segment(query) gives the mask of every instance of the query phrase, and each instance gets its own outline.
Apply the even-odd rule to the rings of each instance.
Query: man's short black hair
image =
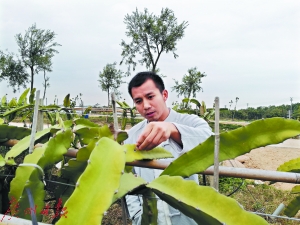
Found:
[[[128,92],[132,98],[132,88],[141,86],[144,83],[148,80],[151,79],[154,83],[157,88],[158,88],[161,93],[165,90],[165,86],[163,81],[160,76],[153,72],[140,72],[133,77],[129,83],[128,88]]]

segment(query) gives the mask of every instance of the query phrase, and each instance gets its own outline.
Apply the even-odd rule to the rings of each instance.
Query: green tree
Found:
[[[192,97],[196,98],[196,93],[201,90],[203,90],[203,88],[199,85],[203,82],[202,81],[201,79],[206,76],[205,73],[201,73],[199,70],[198,72],[196,67],[195,67],[193,68],[188,69],[188,74],[184,75],[181,82],[178,81],[174,79],[175,83],[175,86],[172,87],[172,91],[178,92],[177,93],[177,95],[178,97],[182,95],[185,97],[183,98],[188,98],[188,100],[192,94]]]
[[[14,55],[11,53],[7,53],[7,54],[1,51],[0,52],[0,81],[5,80],[7,80],[8,84],[8,86],[12,87],[14,92],[15,92],[21,88],[19,87],[23,87],[25,88],[28,81],[28,73],[27,73],[25,68],[20,60],[14,58]]]
[[[100,85],[99,86],[102,90],[103,91],[107,92],[108,96],[108,105],[109,107],[110,97],[110,92],[113,90],[118,97],[121,93],[118,90],[118,89],[122,83],[125,83],[122,79],[124,76],[122,71],[115,68],[116,64],[116,62],[112,63],[114,64],[108,64],[104,67],[102,72],[99,73],[99,80],[98,80]]]
[[[158,71],[157,64],[160,57],[163,52],[167,53],[172,52],[175,59],[179,56],[175,53],[177,41],[183,38],[185,29],[188,25],[188,22],[184,21],[178,25],[177,23],[177,19],[171,9],[166,8],[161,10],[161,14],[158,16],[148,12],[148,9],[144,9],[144,12],[140,12],[136,9],[131,15],[127,14],[125,17],[124,22],[126,25],[126,36],[131,39],[130,43],[126,43],[123,39],[121,43],[122,49],[122,60],[120,64],[124,62],[128,67],[127,75],[130,75],[131,65],[134,72],[137,62],[143,65],[145,64],[146,68],[154,72]],[[141,56],[140,61],[135,59],[137,55]]]
[[[22,34],[18,34],[15,36],[19,49],[21,59],[25,67],[29,68],[31,73],[30,74],[30,78],[31,84],[30,88],[33,89],[34,79],[34,75],[42,71],[51,71],[51,61],[54,54],[59,52],[54,48],[61,45],[54,41],[56,34],[50,30],[46,30],[38,29],[34,23],[25,33],[23,37]]]

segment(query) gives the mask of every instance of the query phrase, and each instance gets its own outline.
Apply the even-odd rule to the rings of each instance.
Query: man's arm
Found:
[[[180,117],[178,122],[150,122],[144,131],[139,137],[136,143],[139,150],[148,150],[152,149],[169,138],[174,141],[184,149],[181,150],[185,151],[189,150],[193,148],[200,143],[204,141],[213,134],[207,122],[198,116],[190,115],[189,116],[185,115]]]
[[[192,149],[199,144],[203,142],[212,135],[213,135],[213,133],[210,127],[207,122],[203,119],[193,115],[189,116],[191,117],[187,117],[180,119],[182,120],[180,123],[176,122],[172,123],[174,124],[181,135],[182,145],[182,150],[181,154]]]

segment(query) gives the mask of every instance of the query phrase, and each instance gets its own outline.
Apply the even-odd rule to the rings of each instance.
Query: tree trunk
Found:
[[[108,92],[108,108],[109,106],[109,101],[110,103],[109,98],[109,88],[107,92]]]
[[[29,68],[31,69],[31,89],[30,89],[32,92],[34,80],[34,70],[33,66]]]
[[[43,101],[45,99],[46,89],[47,87],[47,83],[45,75],[45,69],[44,72],[44,81],[45,83],[44,88]]]

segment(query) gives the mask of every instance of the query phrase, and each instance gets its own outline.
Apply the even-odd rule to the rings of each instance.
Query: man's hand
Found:
[[[166,122],[150,122],[146,127],[143,133],[142,133],[137,141],[136,145],[138,150],[150,150],[154,148],[163,142],[170,138],[171,138],[175,141],[180,145],[182,145],[181,138],[181,136],[179,132],[176,127],[172,123]]]

